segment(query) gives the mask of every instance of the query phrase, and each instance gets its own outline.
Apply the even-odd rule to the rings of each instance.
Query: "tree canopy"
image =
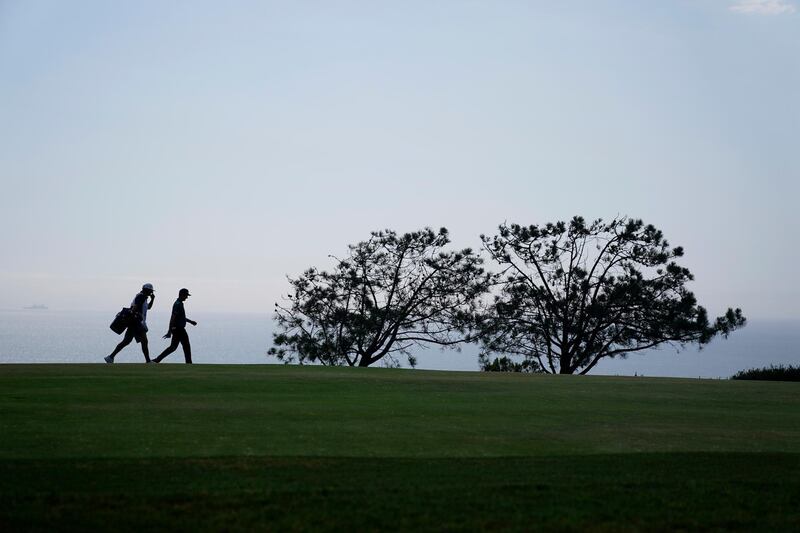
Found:
[[[396,355],[405,354],[412,366],[416,363],[409,350],[416,345],[454,346],[473,340],[470,331],[480,297],[488,291],[492,276],[484,270],[481,258],[470,249],[444,250],[450,242],[447,229],[442,228],[437,232],[426,229],[400,235],[390,230],[373,232],[368,240],[349,246],[347,257],[337,260],[331,272],[310,268],[296,278],[288,278],[293,291],[283,303],[276,303],[276,321],[280,332],[273,334],[273,346],[268,353],[286,362],[314,362],[326,365],[368,366],[382,360],[391,365],[398,365]]]
[[[676,262],[684,254],[681,247],[671,247],[660,230],[639,220],[622,217],[606,222],[601,219],[588,223],[579,216],[570,221],[526,226],[505,223],[499,226],[499,234],[489,237],[481,235],[484,248],[502,268],[500,285],[488,310],[479,321],[484,352],[521,356],[535,372],[587,374],[603,357],[619,357],[663,345],[707,344],[717,335],[725,336],[746,323],[740,309],[731,309],[710,323],[707,312],[685,285],[694,278],[689,270]]]

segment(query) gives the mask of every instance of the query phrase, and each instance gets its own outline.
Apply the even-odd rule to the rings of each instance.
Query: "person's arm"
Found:
[[[165,339],[170,338],[174,329],[174,312],[171,316],[170,321],[167,333],[162,337]]]
[[[168,328],[168,332],[162,337],[165,338],[170,338],[172,334],[172,332],[175,328],[174,324],[175,322],[175,311],[174,307],[173,307]]]
[[[197,324],[196,322],[186,317],[185,308],[182,302],[181,305],[181,318],[185,326],[186,323],[193,324],[191,325],[196,326]]]
[[[150,295],[150,299],[147,305],[148,305],[148,310],[152,309],[154,303],[155,295],[156,294],[152,293]]]

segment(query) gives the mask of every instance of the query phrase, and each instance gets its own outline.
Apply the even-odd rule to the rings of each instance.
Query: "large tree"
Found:
[[[724,315],[710,323],[707,312],[685,285],[694,278],[689,270],[676,262],[684,254],[681,247],[671,247],[658,229],[639,220],[622,217],[606,222],[601,219],[588,223],[579,216],[570,221],[527,226],[503,223],[494,237],[481,236],[484,248],[501,267],[501,284],[488,311],[481,321],[484,354],[499,353],[522,357],[535,372],[585,375],[603,358],[621,357],[665,344],[682,345],[693,344],[704,345],[717,335],[725,336],[746,323],[740,309],[728,309]]]
[[[337,260],[331,272],[311,268],[296,278],[288,278],[293,290],[284,303],[276,303],[276,321],[280,331],[273,335],[273,346],[268,353],[286,362],[315,362],[327,365],[368,366],[382,360],[391,365],[398,365],[397,354],[405,354],[412,366],[416,363],[409,349],[416,345],[455,346],[472,340],[470,331],[478,300],[487,292],[492,276],[483,269],[481,258],[470,249],[444,250],[450,241],[445,227],[436,232],[427,228],[420,231],[399,235],[393,231],[373,232],[368,240],[350,246],[347,257]]]

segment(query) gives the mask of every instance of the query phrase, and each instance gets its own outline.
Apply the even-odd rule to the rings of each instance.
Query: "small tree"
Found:
[[[471,250],[445,251],[444,247],[450,242],[447,230],[443,228],[436,232],[427,229],[398,236],[394,231],[373,232],[369,240],[350,246],[348,258],[337,260],[331,273],[311,268],[295,279],[288,278],[293,290],[284,304],[276,304],[275,319],[281,331],[273,335],[273,346],[268,353],[285,362],[316,362],[326,365],[368,366],[383,359],[395,366],[399,363],[394,354],[405,354],[413,367],[415,361],[409,350],[416,345],[454,346],[471,340],[470,331],[478,300],[488,289],[492,277],[482,268],[482,259]]]
[[[684,286],[694,278],[689,270],[678,265],[675,260],[683,255],[682,247],[672,248],[655,227],[624,217],[605,222],[600,219],[588,224],[579,216],[569,223],[559,222],[540,226],[500,225],[498,235],[491,237],[481,236],[484,248],[502,267],[502,285],[481,325],[484,351],[521,356],[539,372],[568,374],[589,372],[601,359],[619,357],[665,344],[684,345],[692,343],[703,345],[719,334],[725,336],[746,323],[740,309],[730,309],[711,324],[704,308],[698,305],[695,296]]]

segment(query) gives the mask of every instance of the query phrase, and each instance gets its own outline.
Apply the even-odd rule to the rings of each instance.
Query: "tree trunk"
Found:
[[[572,374],[574,370],[571,364],[571,358],[568,352],[564,352],[562,347],[562,353],[559,358],[559,374]]]

